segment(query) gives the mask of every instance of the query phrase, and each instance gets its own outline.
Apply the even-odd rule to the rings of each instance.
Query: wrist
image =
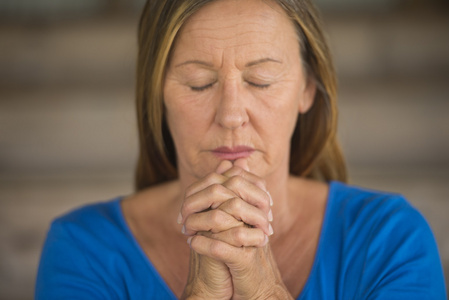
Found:
[[[266,293],[261,294],[257,297],[254,299],[260,300],[273,299],[273,300],[277,299],[282,300],[294,300],[294,298],[287,289],[284,284],[275,284],[277,285],[271,287]]]
[[[275,288],[271,294],[267,299],[292,300],[294,299],[285,286],[277,286],[277,288]]]
[[[180,298],[180,299],[185,300],[200,300],[221,299],[226,300],[230,299],[230,295],[220,295],[216,293],[210,292],[206,285],[198,282],[194,283],[196,284],[191,285],[187,284],[184,290],[183,294]]]
[[[219,300],[224,299],[229,300],[232,296],[232,284],[229,271],[225,265],[210,258],[202,256],[192,250],[190,257],[189,276],[188,274],[187,282],[182,295],[180,299],[193,299],[197,300],[204,299],[204,300],[215,299]]]

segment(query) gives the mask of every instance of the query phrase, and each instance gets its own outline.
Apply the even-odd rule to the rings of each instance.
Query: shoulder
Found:
[[[326,238],[330,245],[338,247],[334,259],[337,265],[346,276],[347,291],[353,290],[355,298],[379,297],[394,298],[398,295],[406,295],[414,299],[428,299],[428,295],[439,296],[444,294],[444,282],[442,272],[441,263],[433,234],[427,222],[421,213],[416,209],[401,195],[365,189],[335,182],[330,185]],[[357,287],[356,291],[349,287],[355,283]]]
[[[71,210],[56,218],[53,222],[66,222],[70,223],[73,222],[75,223],[83,220],[88,222],[101,216],[104,217],[110,217],[114,214],[116,209],[123,197],[118,197],[105,201],[104,201],[87,204]]]
[[[54,263],[53,257],[63,254],[79,262],[84,261],[86,265],[99,262],[108,257],[113,256],[121,255],[130,251],[132,244],[132,239],[129,233],[125,222],[121,213],[120,203],[122,198],[119,197],[108,201],[91,204],[75,209],[57,218],[51,223],[42,252],[42,259]]]
[[[327,222],[331,223],[335,234],[337,233],[344,234],[346,241],[353,246],[355,244],[367,246],[367,243],[382,243],[389,242],[393,243],[399,240],[411,240],[418,235],[427,240],[431,245],[433,242],[433,234],[426,220],[422,214],[408,202],[406,198],[399,194],[377,191],[348,185],[336,182],[330,184]]]
[[[332,201],[337,201],[344,205],[361,205],[365,204],[372,203],[387,201],[392,201],[397,205],[408,205],[408,203],[402,195],[393,193],[375,190],[347,184],[341,182],[335,181],[330,182],[329,197],[332,198]]]
[[[418,217],[424,220],[422,216],[402,195],[363,188],[349,185],[338,182],[332,182],[329,189],[328,204],[329,208],[333,210],[337,215],[347,222],[356,221],[362,219],[365,221],[370,220],[400,217],[403,218]]]
[[[106,202],[87,205],[67,213],[55,219],[52,223],[42,250],[36,282],[36,299],[59,299],[76,295],[83,295],[84,299],[95,298],[105,298],[114,299],[108,289],[106,282],[113,282],[114,272],[109,271],[113,269],[108,264],[112,257],[117,257],[116,245],[121,245],[126,237],[121,226],[118,212],[120,197]]]
[[[171,299],[170,291],[166,289],[159,276],[147,259],[133,237],[123,216],[121,208],[122,196],[109,201],[87,205],[74,210],[55,219],[52,223],[42,250],[35,287],[35,299],[145,299]]]
[[[75,209],[63,215],[56,218],[51,225],[49,234],[68,235],[78,239],[82,238],[85,234],[94,235],[103,233],[104,234],[105,230],[108,231],[121,227],[120,205],[121,197],[116,198],[108,201],[89,204]]]

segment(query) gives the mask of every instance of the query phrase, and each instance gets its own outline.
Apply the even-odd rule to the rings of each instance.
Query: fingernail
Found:
[[[273,206],[273,200],[270,193],[267,191],[268,197],[269,195],[270,202],[270,206]]]
[[[269,224],[269,236],[273,235],[274,232],[271,224]]]
[[[193,237],[189,237],[187,240],[188,245],[191,246],[191,241]]]
[[[271,208],[268,214],[268,221],[271,222],[273,221],[273,214]]]
[[[177,223],[180,224],[182,223],[182,215],[180,212],[177,219]]]
[[[184,224],[181,231],[183,235],[184,233],[185,235],[186,230],[185,225]]]

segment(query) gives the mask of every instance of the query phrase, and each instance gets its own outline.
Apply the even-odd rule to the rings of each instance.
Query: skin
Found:
[[[306,80],[301,62],[298,39],[293,25],[280,8],[269,2],[224,0],[212,3],[204,7],[187,21],[178,36],[166,75],[164,93],[168,122],[177,151],[179,175],[182,180],[189,184],[205,176],[216,168],[220,162],[210,151],[221,146],[233,147],[239,145],[250,146],[256,150],[247,160],[252,172],[264,178],[281,176],[285,178],[288,174],[289,141],[296,123],[298,112],[306,112],[312,104],[315,88],[313,81],[309,84]]]
[[[298,39],[293,25],[281,8],[271,2],[256,0],[220,0],[204,6],[186,22],[179,33],[167,70],[164,88],[164,97],[168,123],[177,151],[179,180],[143,191],[122,201],[122,209],[130,228],[140,245],[161,275],[177,296],[186,299],[289,299],[298,295],[306,281],[312,265],[318,242],[327,195],[327,185],[290,176],[288,172],[290,140],[298,114],[307,112],[313,102],[315,86],[305,75],[301,62]],[[254,151],[230,162],[218,156],[212,150],[224,146],[232,148],[241,145],[251,147]]]

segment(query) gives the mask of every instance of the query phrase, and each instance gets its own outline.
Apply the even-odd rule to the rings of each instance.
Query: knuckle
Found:
[[[223,213],[219,210],[216,209],[211,211],[211,219],[212,223],[216,225],[219,224],[223,223],[224,219]]]
[[[219,175],[215,173],[211,173],[209,174],[205,177],[205,181],[210,184],[216,183],[218,181]]]
[[[241,245],[245,245],[246,243],[247,237],[247,233],[244,227],[238,227],[240,228],[236,228],[234,234],[234,240],[235,240],[237,244]]]
[[[234,211],[239,211],[243,208],[243,204],[241,199],[237,197],[230,199],[230,208]]]
[[[221,194],[223,188],[221,184],[215,183],[213,184],[209,187],[209,192],[211,196],[212,196],[216,195]]]
[[[243,183],[243,178],[240,176],[236,175],[229,178],[229,180],[227,182],[229,186],[236,188],[240,187]]]

